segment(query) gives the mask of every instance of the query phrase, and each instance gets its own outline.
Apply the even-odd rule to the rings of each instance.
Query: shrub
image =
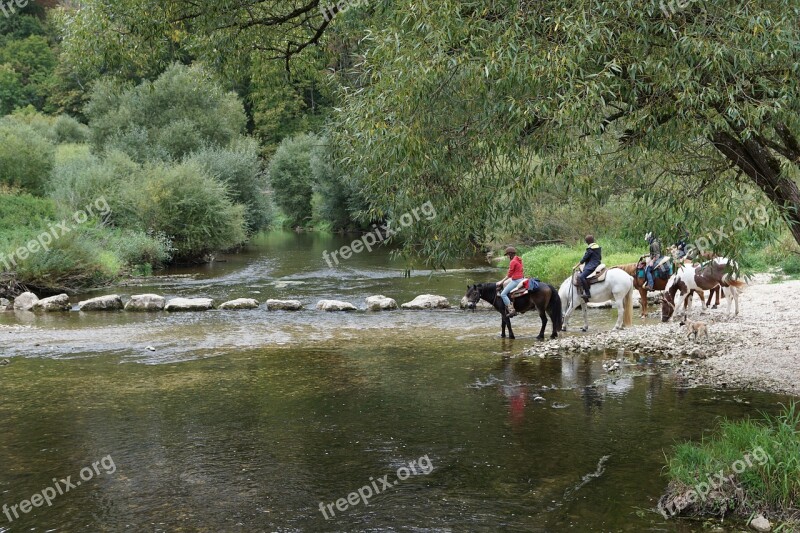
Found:
[[[526,275],[537,277],[557,286],[571,275],[573,266],[581,259],[585,251],[585,245],[579,243],[573,246],[559,245],[544,245],[535,247],[522,254]],[[636,250],[626,243],[614,240],[600,243],[603,253],[603,262],[609,267],[636,262],[643,253]],[[507,259],[504,264],[508,264]]]
[[[274,194],[276,204],[281,208],[292,226],[305,224],[312,218],[312,201],[313,177],[310,160],[312,149],[322,141],[315,135],[311,134],[305,134],[283,140],[269,164],[269,178]]]
[[[364,202],[360,197],[359,193],[342,173],[342,169],[334,161],[329,148],[328,140],[323,138],[311,148],[310,165],[314,183],[315,196],[312,200],[314,215],[314,219],[330,225],[333,230],[351,229],[355,224],[351,216],[353,211],[365,208]]]
[[[72,117],[65,115],[60,115],[56,120],[54,126],[54,130],[56,138],[56,142],[60,144],[69,143],[76,143],[80,144],[88,142],[89,136],[89,129],[86,125],[82,124]]]
[[[175,63],[153,82],[145,82],[135,87],[118,86],[108,81],[96,83],[86,110],[90,125],[93,145],[100,151],[112,148],[123,150],[140,163],[150,160],[178,160],[206,146],[227,146],[242,135],[247,122],[242,103],[234,93],[227,92],[198,65],[189,67]]]
[[[110,203],[113,211],[119,204],[119,191],[122,184],[135,177],[139,171],[139,166],[125,154],[120,152],[111,152],[102,159],[90,153],[89,145],[79,145],[67,144],[59,146],[56,152],[55,163],[48,189],[49,194],[62,208],[62,214],[66,215],[84,207],[103,196]]]
[[[244,207],[229,200],[229,192],[224,184],[216,180],[195,163],[173,164],[152,164],[145,167],[137,178],[127,180],[120,192],[120,200],[112,218],[122,227],[135,228],[148,233],[165,235],[170,239],[174,248],[174,258],[181,260],[196,260],[213,251],[230,249],[242,243],[246,239]]]
[[[246,207],[245,215],[249,232],[253,233],[269,226],[274,217],[270,199],[267,192],[267,180],[258,155],[259,151],[257,143],[251,139],[245,139],[235,143],[229,148],[206,148],[190,156],[186,161],[199,166],[207,173],[226,185],[232,201],[242,204]]]
[[[0,120],[0,184],[4,184],[22,188],[34,194],[43,194],[46,182],[54,163],[54,145],[29,126],[5,118]]]

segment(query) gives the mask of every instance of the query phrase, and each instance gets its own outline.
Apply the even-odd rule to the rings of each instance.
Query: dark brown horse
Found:
[[[548,284],[541,283],[539,289],[514,299],[513,305],[517,313],[521,314],[534,309],[538,310],[542,325],[537,339],[544,340],[544,334],[548,322],[547,317],[548,313],[552,322],[552,334],[549,338],[553,339],[557,337],[563,321],[561,300],[557,289]],[[506,337],[506,328],[508,326],[509,338],[514,339],[515,337],[511,327],[510,319],[506,317],[506,308],[498,292],[496,283],[483,283],[469,286],[466,295],[469,308],[474,310],[478,301],[482,299],[493,305],[502,316],[501,329],[501,337]]]
[[[640,295],[641,314],[640,318],[646,318],[648,305],[647,294],[649,290],[646,285],[646,279],[638,276],[637,270],[640,270],[639,263],[633,263],[629,264],[619,265],[612,268],[618,268],[624,271],[633,277],[634,283],[634,289],[638,291]],[[661,291],[665,290],[668,280],[654,275],[654,286],[653,291]],[[704,299],[704,291],[692,291],[699,295],[701,299]],[[687,298],[685,305],[690,304]]]

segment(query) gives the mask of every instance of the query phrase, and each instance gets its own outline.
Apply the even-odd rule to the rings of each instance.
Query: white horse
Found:
[[[690,265],[681,265],[678,271],[669,280],[666,286],[662,300],[662,321],[666,322],[671,319],[676,309],[680,309],[691,290],[710,290],[720,286],[724,295],[727,299],[727,315],[731,315],[731,305],[735,304],[735,317],[739,312],[739,290],[746,285],[727,272],[729,266],[734,269],[738,269],[735,262],[723,257],[717,257],[698,267]],[[707,307],[706,302],[701,297],[702,313],[706,313]],[[684,313],[684,320],[688,315],[688,308]]]
[[[614,329],[621,329],[625,326],[632,326],[633,306],[632,302],[633,288],[633,278],[621,269],[612,268],[607,271],[605,280],[591,286],[591,297],[589,301],[595,303],[601,303],[611,300],[615,301],[618,312],[618,318]],[[566,331],[569,318],[574,310],[579,306],[583,308],[584,326],[581,331],[588,331],[588,324],[587,305],[580,295],[578,288],[573,285],[572,276],[561,284],[559,293],[564,311],[563,325],[562,330]]]

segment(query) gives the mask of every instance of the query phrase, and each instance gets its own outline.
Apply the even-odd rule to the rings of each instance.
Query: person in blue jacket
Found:
[[[593,235],[587,235],[584,240],[588,246],[584,255],[580,262],[574,267],[577,268],[579,264],[583,264],[584,268],[579,277],[584,290],[583,299],[588,302],[591,297],[589,283],[587,279],[602,262],[602,258],[601,247],[595,241]]]

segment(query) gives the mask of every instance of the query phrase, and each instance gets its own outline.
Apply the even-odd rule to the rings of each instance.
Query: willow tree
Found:
[[[401,0],[361,43],[363,58],[356,66],[359,76],[346,93],[341,109],[338,138],[342,159],[354,168],[376,216],[385,208],[398,214],[430,199],[440,214],[434,223],[418,226],[415,238],[425,256],[437,260],[459,252],[483,237],[496,224],[515,221],[528,203],[537,201],[537,191],[561,186],[582,194],[605,195],[611,190],[630,190],[655,207],[678,202],[697,214],[705,195],[731,203],[732,218],[743,208],[743,196],[729,194],[735,189],[755,187],[788,224],[796,241],[800,242],[800,193],[794,178],[800,168],[800,99],[800,5],[794,0],[729,1],[664,3],[624,0],[442,0],[434,2]]]

